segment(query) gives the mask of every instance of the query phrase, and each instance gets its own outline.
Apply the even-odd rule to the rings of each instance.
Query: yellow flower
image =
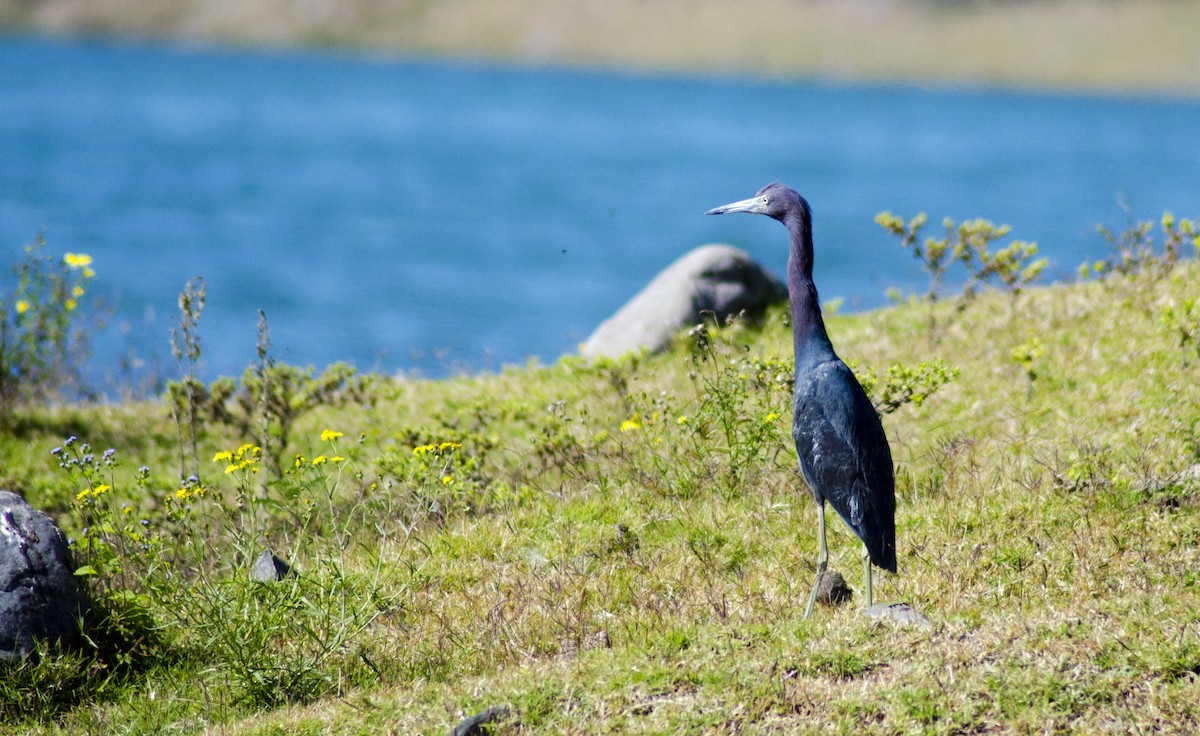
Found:
[[[85,292],[82,286],[76,285],[72,290],[72,296],[76,298],[82,296]]]
[[[77,307],[77,303],[75,299],[68,299],[64,301],[64,306],[67,311],[73,311]]]
[[[620,431],[625,432],[634,431],[642,427],[639,415],[635,414],[633,417],[622,422],[620,426]]]
[[[687,415],[682,415],[677,418],[677,425],[684,425],[689,421]]]
[[[215,453],[212,459],[213,462],[231,462],[233,457],[231,451],[221,451],[216,453]]]
[[[94,487],[92,491],[92,495],[97,496],[102,495],[106,493],[111,490],[110,486],[103,484],[101,484]]]
[[[82,271],[82,275],[85,279],[89,279],[95,276],[95,271],[89,267],[84,267]]]
[[[778,413],[771,412],[766,415],[765,419],[766,423],[771,423],[775,421],[778,417]]]
[[[64,255],[64,261],[68,267],[75,269],[84,268],[90,266],[93,262],[92,257],[85,253],[75,253],[69,252]]]
[[[90,496],[92,492],[90,488],[85,488],[77,494],[76,500],[79,501],[83,500]]]
[[[315,467],[323,464],[327,462],[328,458],[324,455],[320,455],[312,458],[311,464]]]
[[[224,474],[231,474],[236,471],[240,469],[240,466],[236,464],[230,464],[224,469]]]
[[[298,468],[303,466],[307,461],[302,455],[296,454],[294,462],[294,467]]]
[[[331,462],[341,462],[345,460],[345,458],[341,456],[336,456],[336,455],[328,459]]]
[[[322,442],[327,442],[343,436],[342,432],[327,429],[321,432],[320,438]]]
[[[18,314],[24,314],[30,307],[30,303],[26,300],[22,299],[17,301],[15,306]]]
[[[447,452],[445,451],[461,448],[461,444],[454,442],[443,442],[439,444],[431,444],[414,447],[413,454],[419,456],[434,452]]]
[[[184,500],[188,498],[191,494],[187,488],[182,488],[175,491],[175,497],[179,500]]]
[[[244,457],[248,453],[256,457],[261,455],[261,449],[260,447],[250,443],[246,443],[239,447],[236,453],[236,457],[240,459]]]
[[[446,475],[441,478],[441,483],[444,485],[451,485],[454,481],[454,477],[451,475]]]

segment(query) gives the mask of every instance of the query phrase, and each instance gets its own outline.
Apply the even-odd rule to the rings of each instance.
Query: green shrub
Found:
[[[940,238],[930,237],[921,238],[921,231],[928,219],[923,212],[907,222],[887,211],[876,216],[876,222],[888,232],[900,238],[902,247],[910,248],[931,278],[925,299],[930,302],[929,320],[931,337],[936,331],[936,322],[932,304],[939,299],[948,269],[957,262],[967,269],[968,277],[957,299],[957,307],[960,311],[977,296],[980,288],[994,280],[1014,297],[1041,274],[1048,262],[1043,258],[1036,258],[1039,250],[1035,242],[1013,241],[1005,247],[993,250],[991,245],[1009,234],[1011,228],[1007,225],[997,226],[984,219],[967,220],[957,223],[948,217],[943,220],[944,235]]]
[[[311,700],[375,678],[368,631],[380,616],[393,611],[401,602],[414,569],[383,558],[362,534],[362,518],[388,518],[389,513],[364,508],[373,503],[355,459],[357,445],[338,447],[342,433],[326,429],[316,445],[322,451],[309,459],[299,455],[265,499],[256,492],[263,459],[260,447],[250,444],[217,453],[212,460],[224,469],[224,482],[205,486],[192,477],[170,492],[157,491],[149,467],[137,471],[136,490],[117,488],[115,451],[109,449],[97,460],[87,443],[71,438],[54,452],[77,491],[70,526],[81,530],[73,542],[80,576],[87,581],[93,597],[109,611],[124,611],[126,622],[136,613],[154,620],[146,629],[161,629],[168,638],[159,646],[177,648],[206,663],[211,676],[234,683],[238,698],[258,708]],[[281,550],[300,571],[275,583],[258,583],[248,577],[249,566],[265,548]]]
[[[1102,225],[1096,228],[1114,253],[1093,262],[1081,264],[1079,271],[1081,278],[1093,277],[1103,279],[1111,275],[1133,276],[1146,273],[1155,278],[1164,276],[1172,270],[1189,244],[1195,253],[1200,253],[1200,229],[1194,221],[1185,218],[1177,222],[1173,214],[1165,212],[1160,221],[1163,239],[1161,253],[1155,244],[1152,222],[1143,221],[1132,224],[1119,234]]]
[[[12,266],[13,283],[11,289],[0,295],[0,423],[4,422],[18,402],[29,400],[43,400],[67,388],[80,389],[79,364],[86,355],[88,344],[87,333],[80,325],[80,304],[94,275],[91,256],[81,253],[66,253],[60,260],[46,253],[44,240],[40,235],[34,243],[25,247],[23,257]]]

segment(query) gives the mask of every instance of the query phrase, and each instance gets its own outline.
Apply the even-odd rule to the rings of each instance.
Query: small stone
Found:
[[[467,718],[462,721],[450,732],[450,736],[486,736],[495,732],[493,726],[508,718],[510,711],[508,706],[502,705],[490,708]]]
[[[928,618],[918,612],[906,603],[898,603],[894,604],[877,604],[865,609],[864,613],[874,621],[890,621],[896,624],[907,626],[915,626],[925,629],[931,628],[932,625]]]
[[[18,494],[0,490],[0,660],[18,661],[34,650],[38,640],[70,647],[83,643],[80,622],[89,609],[87,599],[76,578],[66,538],[49,517],[31,507]]]
[[[581,652],[596,649],[612,649],[611,640],[606,630],[602,629],[585,638],[581,643],[572,638],[560,642],[558,654],[558,659],[575,659]]]
[[[266,583],[279,581],[290,575],[294,574],[289,564],[269,550],[264,550],[254,563],[250,571],[250,577],[253,581]]]
[[[843,576],[835,570],[826,569],[818,583],[817,601],[826,605],[838,606],[850,600],[852,596],[852,590],[847,584]]]
[[[592,649],[611,649],[612,645],[611,640],[606,630],[603,629],[596,632],[583,641],[582,648],[584,651]]]

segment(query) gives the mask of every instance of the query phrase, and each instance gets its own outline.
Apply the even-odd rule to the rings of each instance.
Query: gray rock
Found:
[[[864,613],[874,621],[890,621],[899,625],[912,626],[927,629],[933,627],[928,618],[918,612],[906,603],[897,603],[895,604],[877,604],[865,609]]]
[[[289,564],[269,550],[264,550],[254,563],[250,571],[250,577],[253,581],[266,583],[279,581],[293,573]]]
[[[558,654],[559,659],[574,659],[582,652],[594,649],[612,649],[612,642],[606,630],[601,629],[580,641],[572,638],[560,642]]]
[[[66,538],[49,517],[31,507],[17,494],[0,490],[0,660],[20,660],[34,650],[36,640],[72,647],[82,643],[80,620],[89,610],[87,599],[75,576]]]
[[[713,312],[720,321],[744,311],[751,317],[759,317],[768,305],[787,299],[787,285],[756,262],[744,251],[727,245],[706,245],[690,251],[657,275],[648,285],[595,330],[581,348],[582,355],[587,358],[618,357],[632,351],[644,349],[654,352],[667,348],[679,330],[702,321],[702,312]]]
[[[838,606],[850,600],[852,592],[841,573],[827,568],[818,583],[817,601],[823,604]]]
[[[462,721],[450,732],[450,736],[483,736],[494,733],[493,726],[509,717],[510,709],[504,705],[493,707],[467,718]]]

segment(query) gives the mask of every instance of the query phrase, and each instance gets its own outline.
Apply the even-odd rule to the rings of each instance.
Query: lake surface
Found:
[[[365,369],[440,375],[453,370],[488,370],[537,355],[546,363],[576,348],[597,325],[675,258],[703,242],[732,242],[780,273],[786,261],[785,232],[766,217],[703,217],[706,208],[747,197],[774,178],[793,185],[812,202],[817,250],[816,277],[823,299],[842,297],[851,309],[880,305],[889,286],[922,291],[926,282],[917,262],[872,221],[877,212],[984,218],[1013,225],[1013,237],[1038,241],[1054,278],[1070,278],[1078,264],[1108,250],[1095,225],[1126,226],[1121,200],[1137,219],[1200,215],[1200,101],[1044,94],[619,74],[408,61],[308,52],[270,53],[0,38],[0,254],[10,263],[41,232],[51,252],[85,251],[95,258],[96,291],[114,310],[88,371],[105,384],[131,346],[151,361],[141,370],[175,376],[167,338],[177,319],[176,299],[187,278],[205,276],[209,299],[201,321],[205,375],[238,374],[253,359],[258,308],[269,317],[274,355],[290,363],[323,365],[345,359]]]

